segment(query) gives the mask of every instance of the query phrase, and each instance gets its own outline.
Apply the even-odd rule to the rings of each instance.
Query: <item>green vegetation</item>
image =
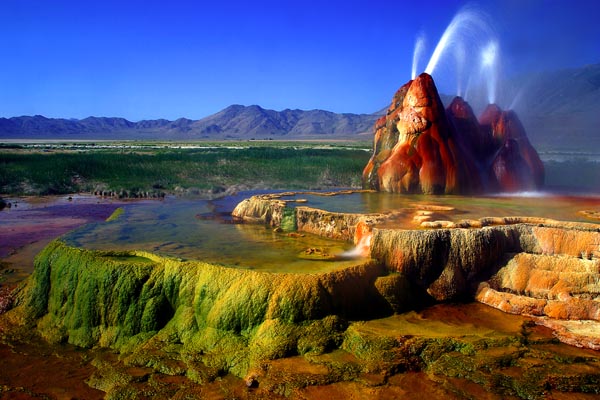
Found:
[[[145,252],[112,252],[82,250],[55,240],[38,255],[34,272],[19,302],[27,320],[38,320],[37,326],[43,337],[51,342],[67,342],[83,347],[101,346],[115,348],[125,352],[135,352],[141,344],[153,337],[159,341],[181,344],[183,353],[204,354],[204,364],[240,375],[245,373],[251,362],[306,353],[321,353],[339,344],[345,324],[337,315],[352,315],[360,303],[360,296],[342,302],[334,298],[337,293],[368,290],[369,280],[363,276],[379,271],[377,266],[361,266],[324,274],[274,274],[226,268],[198,261],[185,262],[161,257]]]
[[[106,220],[106,222],[109,222],[117,220],[124,212],[124,208],[120,207],[118,207]]]
[[[233,185],[243,185],[250,188],[257,187],[304,189],[359,186],[362,169],[370,156],[368,152],[355,148],[329,146],[317,149],[315,144],[295,146],[280,144],[266,146],[262,143],[233,148],[229,142],[228,147],[222,146],[195,148],[182,148],[139,145],[135,148],[118,147],[103,149],[64,150],[32,149],[17,151],[0,149],[0,193],[15,195],[29,194],[34,195],[59,194],[100,190],[115,191],[220,191]]]
[[[341,381],[360,380],[363,373],[388,377],[406,371],[423,371],[461,397],[465,381],[481,386],[483,390],[505,397],[529,399],[545,398],[549,392],[599,394],[598,359],[592,353],[558,344],[543,331],[520,316],[497,317],[500,312],[480,306],[441,306],[428,312],[411,312],[365,322],[348,322],[361,308],[370,312],[382,306],[374,294],[365,295],[382,271],[375,263],[320,274],[273,274],[231,269],[202,262],[185,262],[140,251],[120,252],[82,250],[55,240],[38,255],[34,274],[20,293],[14,311],[36,325],[39,332],[52,343],[65,341],[83,347],[110,347],[118,350],[125,367],[151,368],[160,374],[183,375],[198,383],[210,382],[228,371],[240,377],[257,372],[267,392],[290,394],[297,388]],[[112,373],[110,368],[97,364],[99,371],[94,385],[108,392],[111,399],[129,386],[133,378]],[[269,367],[269,361],[295,355],[302,355],[311,369],[288,377]],[[272,378],[279,376],[276,387],[267,386],[270,372]],[[305,362],[296,357],[294,364]]]

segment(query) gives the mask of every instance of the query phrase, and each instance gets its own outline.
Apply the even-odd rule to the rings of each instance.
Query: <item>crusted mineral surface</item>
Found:
[[[563,345],[557,341],[598,350],[600,225],[520,217],[489,218],[437,224],[435,216],[452,210],[434,205],[415,207],[416,216],[415,229],[393,228],[395,213],[369,214],[334,213],[289,202],[285,194],[256,196],[241,202],[233,213],[237,219],[281,229],[281,235],[315,234],[354,242],[366,250],[353,266],[315,274],[269,273],[164,257],[142,251],[95,251],[72,247],[57,239],[37,256],[34,274],[13,299],[15,308],[0,316],[0,323],[32,327],[51,343],[67,342],[80,347],[116,349],[119,361],[106,362],[105,356],[94,358],[90,365],[97,371],[87,381],[91,387],[106,393],[108,398],[156,396],[174,396],[183,386],[190,393],[249,398],[348,396],[349,392],[366,396],[398,397],[417,391],[439,397],[538,398],[561,393],[600,394],[600,359],[596,352]],[[450,305],[446,302],[475,300],[515,315],[509,315],[478,303]],[[239,388],[224,393],[222,381]],[[426,223],[440,228],[423,229]]]
[[[364,237],[370,236],[367,254],[378,265],[382,266],[389,275],[378,278],[376,285],[394,311],[418,308],[434,302],[476,300],[507,312],[555,319],[600,320],[600,225],[589,223],[566,222],[534,217],[490,217],[455,222],[430,219],[436,212],[449,211],[439,207],[415,206],[415,225],[425,229],[401,229],[385,227],[393,224],[395,214],[360,214],[336,213],[303,206],[295,208],[297,231],[305,231],[324,236],[349,240],[353,236],[355,244],[364,243]],[[239,204],[234,214],[246,220],[268,222],[273,220],[253,213],[257,208],[254,203],[263,205],[271,203],[274,210],[281,204],[280,198],[266,199],[262,196],[256,196]],[[261,212],[266,217],[274,212]]]

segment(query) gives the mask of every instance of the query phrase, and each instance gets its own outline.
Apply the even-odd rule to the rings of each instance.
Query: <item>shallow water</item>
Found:
[[[247,192],[213,201],[170,198],[160,202],[135,203],[123,205],[125,212],[115,221],[88,224],[65,235],[64,240],[75,246],[101,250],[145,250],[168,256],[189,260],[200,260],[236,268],[254,269],[267,272],[310,273],[326,272],[356,264],[356,260],[329,260],[327,256],[339,255],[352,248],[352,244],[307,234],[300,237],[275,232],[269,227],[251,224],[234,224],[229,215],[238,202],[257,193]],[[578,212],[582,210],[600,210],[600,197],[588,196],[560,196],[541,193],[525,193],[518,196],[499,196],[477,197],[449,196],[400,195],[384,193],[357,193],[328,196],[301,193],[296,195],[282,197],[287,200],[302,199],[307,202],[289,202],[289,207],[304,205],[336,212],[366,213],[400,211],[404,210],[394,222],[395,226],[414,229],[419,226],[412,220],[416,210],[427,205],[445,206],[453,210],[435,212],[434,218],[454,221],[492,216],[535,216],[562,220],[594,222]],[[317,253],[326,256],[313,258],[306,253],[317,248]]]
[[[90,249],[107,250],[145,250],[168,256],[189,260],[199,260],[237,268],[253,269],[266,272],[315,273],[328,271],[357,264],[356,260],[344,260],[328,261],[309,258],[305,251],[313,248],[330,255],[340,254],[352,247],[350,243],[326,239],[309,234],[299,237],[275,232],[270,228],[262,225],[242,224],[233,224],[229,216],[235,203],[228,198],[213,202],[204,200],[193,201],[173,198],[159,203],[126,205],[124,214],[114,221],[89,224],[65,235],[63,239],[69,244]]]
[[[365,192],[334,196],[322,196],[311,194],[301,194],[283,197],[290,200],[297,199],[307,200],[307,203],[289,203],[290,205],[309,206],[335,212],[362,213],[380,213],[404,211],[405,218],[400,214],[400,227],[415,229],[415,224],[412,220],[415,211],[427,205],[432,205],[453,208],[448,211],[435,211],[436,219],[443,219],[455,222],[465,219],[478,219],[484,217],[499,217],[516,216],[539,217],[568,221],[597,222],[580,213],[584,210],[591,210],[600,211],[600,195],[578,195],[556,194],[545,192],[526,192],[511,194],[501,194],[476,197],[445,195],[436,196],[428,195],[416,195],[394,194],[378,192]]]

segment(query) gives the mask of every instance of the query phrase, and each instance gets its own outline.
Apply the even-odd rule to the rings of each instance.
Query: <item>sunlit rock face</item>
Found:
[[[528,140],[522,125],[513,111],[503,111],[496,105],[489,105],[478,120],[467,102],[457,96],[445,111],[431,75],[424,73],[407,83],[396,92],[386,115],[378,120],[375,126],[374,153],[363,172],[363,187],[371,189],[397,193],[450,194],[467,194],[484,192],[534,190],[542,187],[544,179],[543,165],[537,153]]]
[[[428,74],[422,74],[415,79],[409,82],[398,90],[386,115],[377,121],[374,145],[374,153],[363,173],[363,181],[365,187],[388,192],[437,194],[444,193],[467,193],[479,186],[478,176],[471,176],[474,165],[457,143],[450,123],[447,117],[433,80]]]

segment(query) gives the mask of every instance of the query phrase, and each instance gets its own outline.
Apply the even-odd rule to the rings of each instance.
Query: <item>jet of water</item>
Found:
[[[524,90],[525,89],[521,88],[514,97],[509,107],[508,106],[508,110],[514,110],[516,106],[520,101],[524,93]]]
[[[490,104],[496,101],[497,91],[499,56],[499,44],[494,31],[488,17],[472,5],[461,9],[453,18],[443,33],[433,52],[425,70],[428,74],[433,75],[437,72],[437,79],[445,76],[451,78],[458,96],[467,97],[477,92],[475,96],[478,100],[480,91],[482,103],[485,98]],[[414,57],[413,58],[413,80],[416,75]],[[454,90],[452,86],[446,84],[445,90]],[[448,58],[455,62],[447,62]],[[442,82],[441,87],[445,86]]]
[[[417,37],[415,43],[412,62],[412,68],[411,79],[415,80],[417,73],[418,67],[418,63],[424,51],[425,47],[425,35],[421,32]]]
[[[432,75],[438,64],[442,56],[453,43],[459,39],[462,31],[475,30],[479,29],[480,31],[487,32],[489,29],[479,14],[472,10],[467,8],[464,8],[456,14],[444,32],[435,48],[433,53],[425,70],[426,73]]]
[[[497,63],[499,50],[499,46],[497,40],[491,40],[483,49],[481,55],[481,67],[485,77],[486,77],[488,101],[489,104],[493,104],[496,100],[497,78],[498,73],[497,68],[498,64]]]
[[[462,85],[466,56],[466,50],[464,45],[462,42],[458,42],[454,47],[454,53],[457,65],[456,69],[457,91],[457,96],[462,96],[462,89],[463,83]]]

